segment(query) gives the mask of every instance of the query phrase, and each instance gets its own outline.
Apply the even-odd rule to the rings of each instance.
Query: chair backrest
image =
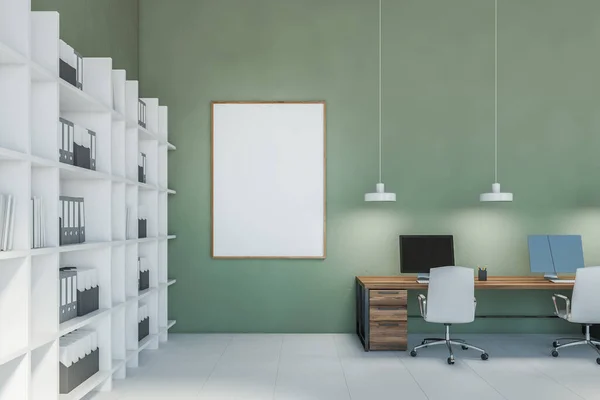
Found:
[[[472,322],[475,316],[474,293],[474,269],[457,266],[448,266],[446,267],[431,268],[430,273],[427,300],[427,320],[432,322],[447,323],[465,323]]]
[[[571,304],[571,321],[581,323],[600,323],[600,267],[596,266],[577,269]]]

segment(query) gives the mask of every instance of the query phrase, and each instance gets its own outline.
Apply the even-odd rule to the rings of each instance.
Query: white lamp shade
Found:
[[[488,193],[484,193],[480,195],[480,202],[513,202],[513,194],[508,192],[501,192],[500,184],[495,182],[492,186],[492,192]]]
[[[372,193],[365,193],[365,201],[370,202],[396,202],[396,193],[385,193],[385,188],[383,183],[376,183],[376,192]]]

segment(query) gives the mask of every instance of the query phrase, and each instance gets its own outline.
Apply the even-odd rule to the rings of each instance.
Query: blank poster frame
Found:
[[[325,101],[213,101],[211,104],[211,257],[215,259],[326,259],[326,122],[327,118]],[[322,254],[306,255],[224,255],[216,254],[215,249],[215,135],[218,129],[215,125],[215,107],[222,105],[262,105],[304,105],[309,104],[318,105],[322,105],[323,128],[322,132],[323,136],[323,154],[322,158],[323,162],[323,200],[322,210],[323,210]]]

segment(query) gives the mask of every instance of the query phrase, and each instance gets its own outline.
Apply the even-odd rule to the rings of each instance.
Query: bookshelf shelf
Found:
[[[125,71],[113,69],[111,58],[83,58],[83,88],[79,89],[59,76],[59,14],[55,12],[30,12],[30,0],[0,0],[0,108],[4,111],[0,117],[0,193],[14,196],[16,206],[12,250],[0,252],[0,359],[0,400],[80,400],[94,391],[110,391],[113,379],[127,378],[129,368],[137,368],[141,349],[157,349],[168,337],[168,331],[174,323],[167,315],[168,287],[176,281],[168,279],[168,242],[176,236],[168,234],[168,199],[177,192],[168,188],[168,153],[176,147],[168,142],[168,109],[155,98],[145,98],[147,127],[138,126],[139,83],[127,79]],[[59,394],[59,337],[79,329],[95,331],[98,339],[100,371],[69,393]],[[99,309],[84,316],[59,323],[60,290],[59,268],[66,265],[96,268],[98,277]],[[96,133],[95,170],[62,163],[58,154],[64,147],[59,117]],[[59,246],[59,196],[81,197],[85,202],[85,243]],[[43,221],[46,247],[32,248],[33,221],[32,196],[43,199],[43,212],[37,222]],[[150,289],[138,292],[137,259],[145,256],[150,267]],[[147,305],[150,318],[150,335],[138,343],[138,306]],[[146,183],[138,182],[138,152],[146,153]],[[137,238],[137,218],[143,213],[148,222],[147,238]]]

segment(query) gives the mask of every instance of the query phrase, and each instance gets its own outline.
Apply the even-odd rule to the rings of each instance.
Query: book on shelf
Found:
[[[45,239],[45,225],[44,212],[43,199],[39,197],[34,196],[31,200],[32,216],[32,248],[40,248],[46,246]]]
[[[0,237],[0,251],[8,251],[12,250],[13,242],[14,225],[15,223],[14,219],[15,209],[16,208],[14,196],[6,194],[0,194],[0,230],[1,228]]]
[[[125,239],[130,239],[131,237],[130,230],[131,232],[131,223],[130,219],[132,218],[131,214],[131,207],[126,207],[126,217],[125,221],[126,225],[125,227],[126,231]]]

